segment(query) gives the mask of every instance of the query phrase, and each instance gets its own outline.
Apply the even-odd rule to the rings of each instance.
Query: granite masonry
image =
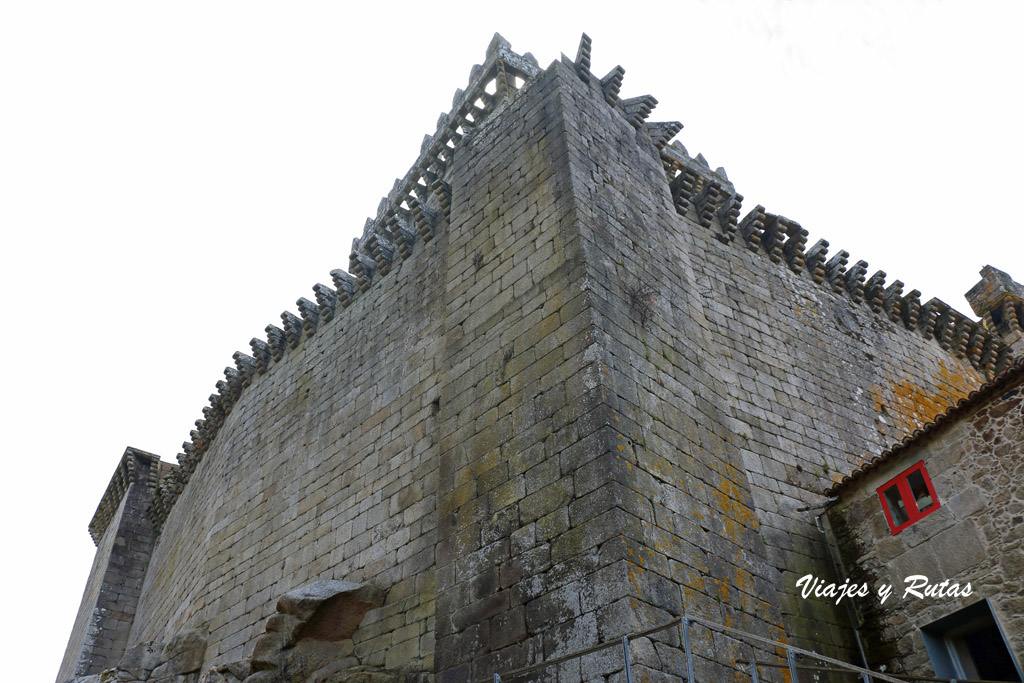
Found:
[[[600,77],[590,73],[590,40],[544,70],[497,35],[406,175],[397,181],[352,248],[348,270],[335,270],[246,353],[236,353],[174,465],[129,448],[90,526],[98,554],[57,681],[192,682],[472,681],[551,659],[687,614],[859,663],[854,631],[846,610],[798,596],[797,577],[834,574],[819,520],[827,489],[1011,365],[1021,343],[1002,294],[1012,279],[992,276],[976,297],[997,311],[977,322],[877,271],[820,241],[810,246],[799,223],[758,206],[746,211],[727,175],[672,141],[682,124],[647,121],[657,102],[651,95],[622,99],[623,68]],[[651,681],[686,678],[676,630],[632,641],[632,676]],[[749,680],[736,663],[752,650],[707,629],[695,629],[696,680]],[[549,680],[623,680],[622,656],[602,653],[569,660],[535,674]]]

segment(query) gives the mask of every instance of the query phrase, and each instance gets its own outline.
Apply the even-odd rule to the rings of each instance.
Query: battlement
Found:
[[[136,482],[140,460],[150,465],[145,471],[146,484],[155,488],[161,477],[167,475],[174,466],[168,463],[161,463],[159,456],[135,448],[129,447],[125,451],[104,493],[89,525],[89,533],[97,547],[111,521],[117,513],[119,507],[130,486]]]
[[[472,67],[467,88],[456,90],[450,112],[440,114],[434,134],[425,135],[417,161],[380,202],[375,218],[367,218],[361,237],[353,241],[348,270],[331,270],[332,286],[318,283],[312,287],[315,301],[301,296],[296,302],[298,313],[281,312],[281,325],[267,325],[265,339],[251,339],[251,354],[234,352],[234,367],[228,367],[177,458],[179,465],[161,479],[148,510],[158,530],[239,398],[255,377],[265,373],[336,317],[414,253],[417,242],[425,246],[448,221],[451,206],[450,165],[463,139],[502,111],[506,103],[542,71],[533,55],[513,53],[510,44],[496,33],[488,47],[484,64]],[[590,72],[591,39],[584,33],[574,61],[563,55],[560,61],[635,128],[644,131],[658,151],[676,212],[713,231],[718,241],[743,247],[869,309],[873,314],[934,342],[952,357],[967,361],[990,379],[1013,362],[1014,351],[994,333],[995,326],[971,320],[935,297],[922,304],[920,290],[904,291],[904,283],[897,279],[886,285],[887,273],[878,270],[868,278],[868,262],[860,260],[849,266],[850,254],[842,249],[829,256],[829,242],[823,238],[807,249],[808,231],[792,219],[769,213],[759,204],[740,219],[743,196],[737,192],[721,166],[713,171],[701,153],[692,158],[680,141],[669,142],[684,126],[678,122],[647,122],[658,101],[651,95],[622,99],[620,93],[625,70],[618,65],[601,79]]]

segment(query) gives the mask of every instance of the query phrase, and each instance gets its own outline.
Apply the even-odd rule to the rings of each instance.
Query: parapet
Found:
[[[1022,288],[1005,274],[989,266],[982,273],[985,279],[967,295],[986,302],[995,297],[982,312],[971,300],[975,311],[983,316],[982,323],[972,321],[936,297],[922,303],[920,290],[913,289],[904,295],[904,283],[897,279],[886,285],[887,273],[879,270],[868,277],[869,263],[860,259],[850,266],[850,253],[842,249],[829,256],[829,241],[820,239],[807,249],[808,232],[792,219],[769,213],[759,204],[739,220],[743,197],[736,192],[721,168],[713,172],[701,155],[691,158],[679,141],[661,148],[661,157],[667,174],[674,204],[679,215],[690,215],[701,225],[715,231],[716,238],[727,244],[737,239],[750,250],[777,264],[783,263],[796,274],[811,278],[815,283],[870,309],[875,315],[935,341],[945,352],[968,362],[990,379],[1010,365],[1016,353],[1024,352],[1018,319],[1024,315],[1021,296]],[[1017,338],[1009,334],[1016,329]],[[1020,345],[1011,349],[1011,342]]]

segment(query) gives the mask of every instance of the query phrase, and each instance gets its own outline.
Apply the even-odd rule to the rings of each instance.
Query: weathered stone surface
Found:
[[[855,656],[845,609],[802,601],[792,586],[797,575],[831,573],[827,547],[808,509],[824,504],[822,489],[974,389],[1007,356],[1003,342],[975,323],[879,277],[866,280],[867,264],[838,251],[829,258],[827,240],[805,250],[806,234],[799,224],[758,207],[739,221],[739,195],[723,171],[667,141],[664,127],[641,125],[654,99],[617,100],[623,70],[602,83],[568,59],[543,70],[498,39],[424,144],[415,165],[397,182],[352,248],[353,275],[332,272],[338,305],[330,316],[331,291],[318,289],[319,312],[310,302],[255,344],[250,382],[228,380],[203,413],[179,467],[163,474],[148,509],[162,536],[134,580],[139,591],[125,643],[164,640],[191,624],[210,624],[203,674],[253,656],[249,683],[360,676],[366,680],[436,673],[439,683],[474,680],[654,624],[683,610],[839,656]],[[709,636],[697,670],[710,681],[732,675],[730,652],[718,655]],[[672,658],[641,642],[641,670],[652,679],[671,674]],[[277,596],[338,580],[379,586],[382,594],[350,600],[332,583],[300,590],[274,610]],[[558,680],[622,676],[605,663],[566,665]]]
[[[866,621],[862,634],[874,664],[885,664],[893,670],[922,675],[931,674],[930,663],[916,645],[919,628],[980,600],[989,599],[1013,651],[1024,650],[1024,614],[1020,597],[1024,592],[1024,482],[1020,445],[1024,434],[1024,365],[1011,371],[1014,378],[989,397],[959,411],[954,419],[937,423],[939,428],[908,444],[839,489],[839,502],[829,511],[846,564],[853,569],[853,580],[892,583],[896,591],[884,605],[875,600],[860,603]],[[877,489],[921,461],[931,480],[939,507],[894,535],[885,520]],[[909,575],[925,575],[933,586],[945,581],[947,585],[972,586],[970,595],[948,595],[923,599],[903,595],[904,581]]]
[[[235,662],[215,666],[206,671],[200,679],[200,683],[241,683],[249,674],[251,670],[249,661],[243,661],[241,662]]]
[[[172,679],[177,676],[198,672],[203,665],[206,646],[206,632],[201,629],[190,629],[176,634],[164,648],[160,656],[161,664],[153,670],[152,677],[154,681],[160,681],[164,679]]]
[[[351,583],[346,581],[326,580],[315,582],[292,591],[281,597],[277,604],[277,611],[297,617],[303,623],[300,637],[330,641],[343,640],[351,637],[368,610],[381,606],[384,602],[386,592],[372,585]]]
[[[163,661],[163,654],[165,650],[164,644],[160,643],[143,642],[135,644],[127,649],[117,668],[119,680],[128,680],[128,678],[120,678],[122,671],[130,678],[141,680],[147,679],[153,670]]]

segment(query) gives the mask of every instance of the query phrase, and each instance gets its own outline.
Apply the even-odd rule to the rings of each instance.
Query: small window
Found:
[[[922,460],[907,470],[883,485],[877,491],[889,526],[894,535],[938,509],[940,505]]]
[[[983,600],[946,616],[921,629],[927,652],[932,661],[936,675],[944,678],[971,679],[981,679],[999,681],[1021,681],[1021,670],[1009,647],[1003,630],[987,600]]]

